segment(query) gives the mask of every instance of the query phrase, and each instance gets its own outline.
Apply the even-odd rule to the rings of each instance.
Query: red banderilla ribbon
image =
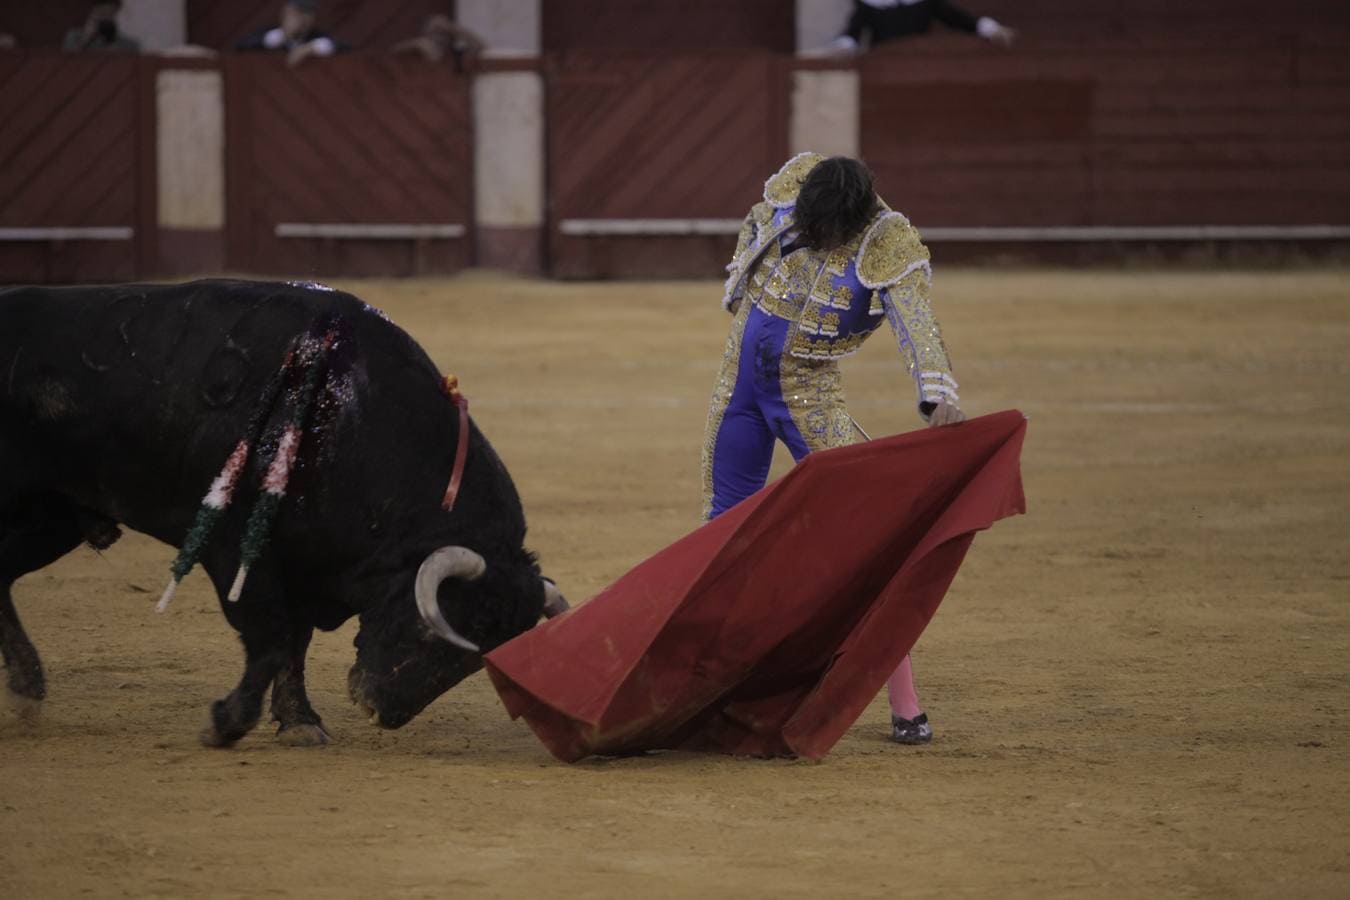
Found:
[[[442,382],[442,390],[458,409],[459,427],[457,445],[451,477],[441,504],[447,512],[452,510],[461,485],[464,467],[467,457],[469,430],[468,401],[460,391],[457,378],[453,375],[447,375]]]

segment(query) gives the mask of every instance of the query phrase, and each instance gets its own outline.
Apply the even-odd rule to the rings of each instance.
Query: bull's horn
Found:
[[[542,577],[544,587],[545,599],[543,610],[545,617],[552,618],[570,609],[568,602],[552,580],[546,577]]]
[[[420,615],[429,628],[441,638],[454,645],[473,652],[479,652],[479,646],[458,635],[444,618],[438,603],[438,588],[446,578],[459,578],[471,581],[480,577],[486,569],[486,562],[480,554],[461,546],[446,546],[438,549],[431,553],[421,565],[416,576],[415,587],[416,602]]]

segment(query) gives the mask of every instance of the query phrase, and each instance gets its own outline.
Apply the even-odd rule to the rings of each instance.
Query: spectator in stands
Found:
[[[430,62],[440,63],[448,55],[452,58],[456,71],[463,71],[465,61],[475,59],[485,48],[485,42],[476,34],[443,14],[429,16],[419,36],[399,42],[391,49],[396,53],[419,53]]]
[[[1016,38],[1015,31],[986,16],[977,17],[948,0],[854,0],[854,8],[844,32],[831,45],[830,50],[839,55],[853,55],[885,41],[928,32],[934,20],[954,29],[978,35],[986,40],[1004,47],[1010,46]]]
[[[237,42],[235,49],[244,51],[255,50],[286,50],[288,65],[296,66],[309,57],[329,57],[343,48],[329,35],[316,28],[318,0],[285,0],[281,8],[280,25],[263,29],[247,36]]]
[[[93,50],[136,53],[140,48],[139,42],[121,31],[116,21],[121,9],[121,0],[95,0],[82,27],[67,30],[62,47],[67,51],[82,51]]]
[[[0,50],[5,50],[16,49],[18,45],[16,40],[11,34],[0,32]]]

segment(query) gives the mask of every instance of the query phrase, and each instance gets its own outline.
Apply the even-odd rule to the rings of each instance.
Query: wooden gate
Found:
[[[861,154],[874,171],[881,196],[921,226],[1011,226],[1088,224],[1091,209],[1090,134],[1094,85],[1090,80],[1044,66],[1010,65],[1007,52],[996,56],[988,48],[966,37],[930,36],[926,42],[879,49],[861,63]]]
[[[640,51],[666,54],[731,49],[790,53],[795,47],[795,5],[793,0],[687,0],[677,3],[653,3],[648,0],[548,0],[540,5],[542,42],[545,52],[596,51]]]
[[[1013,51],[999,52],[962,36],[936,36],[880,48],[861,62],[861,151],[878,176],[879,191],[921,226],[1040,231],[1065,227],[1166,229],[1203,236],[1206,227],[1245,229],[1346,223],[1350,202],[1350,179],[1344,165],[1350,146],[1350,71],[1345,62],[1350,33],[1293,21],[1282,31],[1260,27],[1233,30],[1217,41],[1212,35],[1179,33],[1095,34],[1076,38],[1026,36]]]
[[[0,54],[0,212],[0,283],[130,280],[143,271],[141,247],[153,238],[154,186],[153,108],[140,76],[141,62],[131,57],[30,52]]]
[[[768,55],[706,53],[673,57],[567,54],[551,59],[548,68],[548,152],[550,260],[553,273],[565,277],[657,276],[716,276],[731,254],[739,224],[749,207],[761,198],[763,182],[787,159],[787,75],[785,58]]]
[[[226,59],[227,157],[227,259],[232,269],[310,277],[349,274],[393,276],[457,271],[471,261],[472,137],[468,80],[447,67],[371,54],[312,61],[292,70],[279,58],[250,55]]]

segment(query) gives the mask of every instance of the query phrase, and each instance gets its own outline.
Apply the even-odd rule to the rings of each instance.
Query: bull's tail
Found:
[[[267,382],[252,411],[243,435],[231,453],[203,499],[193,525],[187,534],[171,567],[171,579],[156,606],[156,611],[163,612],[167,609],[180,582],[198,562],[201,554],[234,498],[239,479],[253,452],[263,439],[267,424],[272,417],[287,383],[292,380],[297,369],[307,366],[306,385],[317,377],[316,372],[322,368],[322,359],[306,353],[306,348],[314,341],[313,328],[294,337],[288,345],[282,363]],[[313,396],[310,389],[305,395]]]

